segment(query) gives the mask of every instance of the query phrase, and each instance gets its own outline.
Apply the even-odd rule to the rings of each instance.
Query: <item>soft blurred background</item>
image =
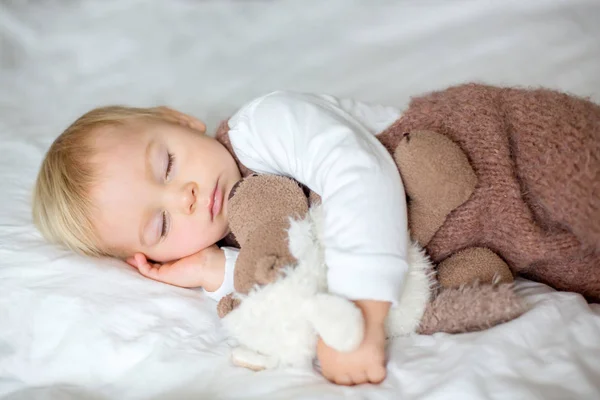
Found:
[[[216,1],[170,0],[0,0],[0,397],[29,398],[178,398],[332,399],[337,398],[582,398],[600,392],[597,339],[600,335],[599,309],[592,310],[577,296],[553,293],[545,287],[523,284],[520,289],[540,306],[527,317],[477,336],[411,338],[393,347],[389,381],[383,387],[365,387],[348,392],[325,383],[314,373],[295,371],[254,374],[231,367],[212,307],[199,294],[149,282],[117,262],[85,260],[43,243],[32,225],[29,210],[30,189],[47,146],[71,121],[92,107],[113,103],[143,106],[166,104],[207,120],[210,129],[249,99],[278,88],[317,92],[404,107],[413,95],[471,80],[501,85],[546,86],[600,100],[600,0],[468,0],[440,1],[378,0]]]
[[[26,1],[9,0],[0,3],[0,55],[2,74],[0,78],[2,119],[12,129],[25,125],[50,123],[54,133],[72,119],[91,107],[106,103],[167,104],[193,112],[213,123],[252,97],[277,88],[330,93],[403,106],[411,95],[461,82],[476,80],[508,85],[544,85],[600,98],[600,21],[597,1],[566,0],[448,1],[345,1],[198,1],[188,0]]]

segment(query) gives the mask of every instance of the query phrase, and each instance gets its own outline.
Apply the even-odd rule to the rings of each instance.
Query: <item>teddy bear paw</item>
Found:
[[[231,358],[234,365],[256,371],[260,371],[266,369],[275,368],[278,364],[276,359],[270,356],[266,356],[242,346],[232,348]]]
[[[228,313],[232,311],[241,303],[240,300],[234,297],[233,293],[231,293],[221,299],[217,305],[217,313],[220,318],[225,317]]]

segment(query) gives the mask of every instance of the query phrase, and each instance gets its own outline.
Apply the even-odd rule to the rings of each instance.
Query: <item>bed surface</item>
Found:
[[[520,279],[516,288],[532,305],[531,311],[514,321],[477,334],[400,338],[390,346],[389,378],[381,385],[347,389],[329,384],[314,371],[286,370],[256,373],[233,367],[228,360],[228,346],[214,310],[215,304],[197,291],[180,289],[150,281],[118,261],[84,259],[43,243],[30,219],[30,191],[40,162],[49,144],[73,119],[94,106],[116,103],[144,106],[166,104],[205,119],[211,129],[245,101],[278,88],[322,93],[403,107],[412,95],[471,80],[504,85],[543,85],[600,100],[600,3],[594,0],[560,1],[347,2],[343,0],[290,2],[150,1],[0,2],[0,399],[539,399],[600,399],[600,306],[587,304],[579,295],[555,292],[542,285]]]

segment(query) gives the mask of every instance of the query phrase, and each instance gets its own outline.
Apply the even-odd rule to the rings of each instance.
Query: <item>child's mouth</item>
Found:
[[[219,182],[218,180],[213,191],[209,205],[209,209],[211,216],[211,221],[214,220],[215,216],[219,214],[221,210],[223,201],[223,195],[222,191],[219,186]]]

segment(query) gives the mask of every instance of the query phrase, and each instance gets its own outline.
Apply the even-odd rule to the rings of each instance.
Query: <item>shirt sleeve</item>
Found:
[[[220,287],[216,290],[212,292],[206,291],[204,288],[203,290],[206,295],[212,299],[218,302],[222,298],[230,293],[234,292],[234,280],[233,280],[235,265],[239,252],[239,250],[235,248],[229,247],[221,247],[224,253],[225,257],[225,269],[224,278],[222,283]]]
[[[323,242],[328,273],[329,291],[354,300],[367,299],[397,302],[407,270],[406,260],[408,237],[406,202],[403,185],[396,166],[389,153],[361,122],[344,110],[330,97],[291,92],[275,92],[250,102],[230,119],[230,138],[234,151],[244,165],[257,173],[276,174],[292,177],[310,188],[321,196],[324,220]]]
[[[342,109],[353,117],[365,127],[368,131],[374,135],[383,131],[400,118],[402,113],[398,108],[384,105],[364,102],[349,98],[338,98],[328,95],[320,95],[326,100]]]

